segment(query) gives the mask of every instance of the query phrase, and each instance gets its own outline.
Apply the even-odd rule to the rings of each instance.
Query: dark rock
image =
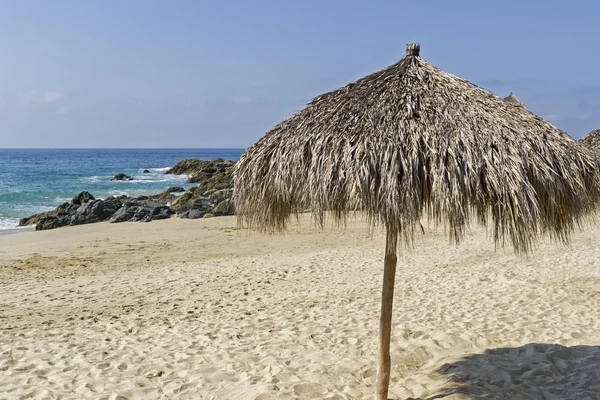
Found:
[[[122,207],[111,217],[110,222],[123,222],[131,220],[135,216],[136,208],[136,207],[129,204]]]
[[[215,206],[212,211],[215,216],[219,216],[232,215],[235,213],[234,202],[230,199],[224,199]]]
[[[150,200],[149,201],[139,202],[132,202],[125,204],[111,217],[110,222],[116,223],[128,221],[135,222],[149,222],[153,220],[169,218],[174,212],[169,207]]]
[[[205,198],[197,198],[193,203],[191,207],[192,209],[209,210],[213,208],[215,204],[214,202],[209,199]]]
[[[233,171],[234,161],[220,159],[214,160],[208,160],[188,159],[180,161],[173,167],[165,172],[168,174],[185,174],[190,175],[187,181],[189,183],[197,183],[202,187],[206,189],[221,189],[233,187]]]
[[[143,173],[149,173],[151,172],[147,169],[143,170]]]
[[[99,200],[93,200],[82,205],[78,208],[76,213],[71,218],[70,225],[78,225],[99,222],[104,221],[111,217],[122,205],[122,203]]]
[[[222,189],[220,190],[212,190],[208,191],[203,195],[206,197],[218,203],[223,201],[227,199],[231,199],[233,196],[233,189]]]
[[[172,194],[171,189],[172,188],[170,188],[165,191],[156,195],[154,195],[148,196],[148,199],[158,202],[164,205],[171,205],[179,196]]]
[[[128,199],[130,199],[125,195],[120,195],[118,196],[110,196],[105,199],[105,201],[110,202],[122,201]]]
[[[204,217],[204,214],[209,213],[214,214],[214,216],[233,215],[235,211],[232,199],[233,195],[233,188],[218,189],[210,189],[200,186],[196,186],[189,189],[182,195],[175,199],[171,204],[171,208],[178,213],[178,216],[182,218],[199,218]]]
[[[180,161],[174,166],[166,171],[166,174],[184,175],[191,174],[200,169],[206,164],[206,161],[197,159],[185,159]],[[220,161],[221,159],[215,160]]]
[[[190,208],[193,204],[195,200],[202,197],[206,190],[198,186],[194,186],[189,189],[182,195],[177,197],[171,203],[171,208],[176,211],[184,211]]]
[[[181,187],[175,186],[174,187],[170,187],[164,192],[168,193],[172,193],[185,192],[185,189]]]
[[[192,199],[191,204],[188,205],[185,210],[184,210],[177,214],[181,218],[191,219],[200,218],[204,217],[204,215],[211,212],[215,205],[214,201],[204,197],[200,197],[198,198]]]
[[[54,229],[60,227],[66,226],[70,224],[71,219],[69,215],[62,214],[62,215],[51,216],[40,219],[36,225],[36,231]]]
[[[194,219],[203,218],[205,214],[207,214],[208,213],[204,210],[195,209],[191,209],[186,211],[185,211],[178,214],[179,219],[180,218],[187,219]]]
[[[214,164],[204,169],[199,170],[193,173],[187,181],[189,183],[197,183],[208,190],[212,189],[217,190],[229,188],[233,188],[233,163],[230,161],[222,161],[224,162]]]
[[[87,202],[91,200],[95,200],[94,196],[90,193],[86,191],[85,191],[75,195],[72,199],[71,204],[74,205],[80,205]]]
[[[58,213],[63,212],[67,210],[71,207],[71,203],[65,202],[57,207],[56,209],[46,212],[39,213],[20,219],[18,226],[27,226],[35,224],[37,225],[42,219],[56,216]]]
[[[133,180],[133,178],[123,173],[118,173],[110,180],[113,181],[129,181]]]

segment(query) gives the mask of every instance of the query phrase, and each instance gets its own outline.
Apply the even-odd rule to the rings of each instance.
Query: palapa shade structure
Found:
[[[327,216],[342,222],[354,211],[361,211],[372,227],[379,225],[385,228],[386,236],[380,329],[380,344],[376,399],[387,399],[390,368],[389,352],[396,257],[398,238],[409,244],[423,217],[445,227],[451,241],[458,243],[472,217],[489,227],[496,244],[510,243],[517,253],[528,252],[539,235],[547,234],[561,241],[567,241],[570,233],[584,215],[593,208],[597,191],[595,162],[569,136],[523,107],[518,107],[465,80],[442,71],[421,58],[419,44],[408,44],[405,59],[337,90],[316,97],[301,111],[277,125],[241,156],[234,172],[234,198],[239,224],[268,232],[283,232],[290,217],[309,209],[321,226]]]

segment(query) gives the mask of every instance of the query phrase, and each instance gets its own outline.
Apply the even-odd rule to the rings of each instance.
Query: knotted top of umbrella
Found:
[[[245,152],[237,163],[234,175],[236,213],[242,225],[268,231],[283,231],[291,215],[310,209],[322,225],[326,214],[343,221],[351,211],[362,211],[372,225],[383,223],[386,229],[397,231],[409,242],[423,217],[447,227],[451,241],[458,242],[472,216],[492,228],[493,237],[497,244],[509,239],[517,252],[529,250],[535,238],[544,233],[565,241],[582,216],[594,206],[597,190],[595,161],[573,139],[524,107],[518,107],[463,79],[440,70],[419,57],[419,44],[408,44],[406,56],[399,62],[339,89],[316,97],[302,110],[279,124]]]
[[[521,106],[527,108],[525,104],[511,92],[508,96],[504,98],[504,101]]]

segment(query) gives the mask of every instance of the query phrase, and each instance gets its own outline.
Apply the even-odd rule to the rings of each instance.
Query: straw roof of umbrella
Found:
[[[594,201],[594,162],[568,135],[523,107],[518,107],[463,79],[445,72],[419,57],[419,45],[408,45],[406,57],[394,64],[337,90],[316,97],[302,110],[279,124],[245,152],[237,163],[235,175],[235,203],[239,220],[243,225],[270,232],[284,230],[291,215],[310,209],[320,224],[327,213],[336,220],[344,220],[352,210],[362,210],[372,225],[381,223],[396,230],[409,242],[423,217],[447,227],[451,240],[458,242],[472,216],[491,227],[495,243],[511,242],[517,252],[530,250],[535,238],[544,233],[566,241],[570,232]]]
[[[542,233],[565,242],[580,219],[594,208],[598,193],[596,164],[593,158],[569,136],[520,105],[506,101],[456,76],[444,72],[421,58],[419,44],[408,44],[405,58],[390,66],[339,89],[316,97],[301,111],[277,125],[240,157],[234,172],[234,199],[239,223],[273,233],[284,230],[290,217],[308,208],[321,226],[328,215],[340,223],[356,210],[363,212],[372,227],[381,223],[386,229],[386,239],[379,339],[379,359],[375,396],[377,400],[387,400],[391,366],[389,353],[397,245],[400,236],[409,244],[424,217],[447,228],[451,240],[458,243],[472,217],[491,228],[496,244],[509,240],[516,252],[527,252]]]
[[[595,154],[600,156],[600,128],[592,131],[579,141],[582,145]]]

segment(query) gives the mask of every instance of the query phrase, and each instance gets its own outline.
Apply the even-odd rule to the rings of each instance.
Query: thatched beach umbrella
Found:
[[[389,352],[397,243],[399,238],[409,245],[423,217],[445,227],[451,241],[458,243],[472,217],[490,228],[495,243],[502,245],[508,240],[518,254],[529,251],[537,238],[545,233],[564,242],[583,215],[592,209],[597,191],[595,162],[574,141],[554,126],[521,107],[517,107],[459,77],[444,72],[419,57],[419,44],[408,44],[405,58],[387,68],[312,100],[307,107],[279,124],[245,152],[237,163],[234,175],[236,209],[240,225],[272,232],[283,231],[290,217],[309,209],[321,226],[327,216],[342,222],[355,210],[361,211],[372,227],[380,225],[386,229],[386,242],[379,339],[380,343],[376,399],[387,399],[390,370]]]

